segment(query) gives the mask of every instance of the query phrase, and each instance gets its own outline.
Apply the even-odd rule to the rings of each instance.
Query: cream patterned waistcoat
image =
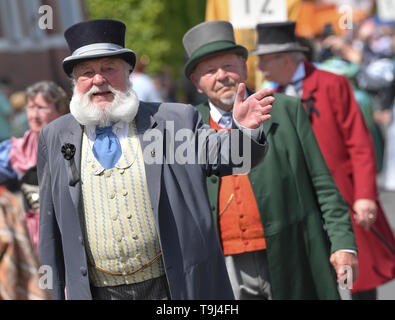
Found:
[[[83,218],[85,245],[88,257],[90,279],[93,285],[100,287],[136,283],[164,275],[164,270],[159,242],[156,229],[147,186],[143,156],[141,147],[134,123],[130,123],[128,138],[121,141],[122,155],[115,167],[108,170],[104,169],[94,156],[85,129],[83,136],[82,146],[81,167],[83,210]]]

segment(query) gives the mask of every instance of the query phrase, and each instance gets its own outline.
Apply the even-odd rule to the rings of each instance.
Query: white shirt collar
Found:
[[[294,74],[292,80],[291,78],[291,83],[296,83],[296,87],[301,87],[302,83],[301,79],[302,80],[305,76],[306,75],[305,72],[304,63],[302,62],[300,62]]]
[[[214,122],[217,123],[218,123],[224,113],[226,113],[226,111],[225,111],[220,108],[216,106],[209,100],[210,111],[210,115]]]
[[[225,111],[215,105],[210,101],[212,100],[208,100],[209,105],[210,109],[210,115],[214,122],[217,123],[218,123],[224,113],[228,112],[226,111]],[[247,90],[244,98],[246,99],[248,96]],[[233,108],[232,110],[229,110],[232,112]]]
[[[121,121],[119,121],[112,126],[112,130],[117,136],[120,141],[124,140],[123,139],[128,137],[129,122]],[[96,132],[95,134],[96,126],[92,125],[87,125],[86,127],[87,135],[90,141],[90,142],[94,142],[96,138]]]

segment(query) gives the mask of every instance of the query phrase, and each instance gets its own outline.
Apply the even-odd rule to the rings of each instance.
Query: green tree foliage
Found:
[[[126,34],[125,46],[135,51],[136,55],[148,55],[150,62],[147,68],[147,72],[152,74],[158,71],[165,66],[169,66],[175,79],[180,76],[185,61],[182,41],[182,37],[188,29],[204,20],[206,0],[86,0],[86,6],[88,14],[88,18],[93,19],[105,18],[122,20],[127,26]]]

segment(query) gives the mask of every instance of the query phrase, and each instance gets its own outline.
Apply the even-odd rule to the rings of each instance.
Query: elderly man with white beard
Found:
[[[72,79],[74,90],[70,106],[71,113],[43,128],[39,137],[38,161],[41,207],[39,249],[40,260],[48,271],[46,287],[56,299],[234,299],[220,246],[212,221],[205,180],[208,175],[229,175],[241,166],[252,168],[262,161],[267,151],[268,146],[261,124],[269,119],[273,101],[270,90],[262,90],[244,100],[246,85],[240,84],[234,107],[234,131],[217,132],[202,124],[200,114],[190,105],[171,103],[145,103],[138,100],[129,83],[129,75],[133,70],[136,58],[134,52],[124,47],[125,24],[114,20],[89,20],[72,26],[64,33],[72,54],[63,60],[63,69]],[[217,155],[215,162],[207,158],[185,164],[169,160],[171,147],[186,143],[167,136],[168,124],[175,133],[187,130],[192,133],[187,142],[199,151],[198,134],[205,131],[202,147],[207,147],[207,155]],[[241,155],[242,163],[233,161],[233,153]]]

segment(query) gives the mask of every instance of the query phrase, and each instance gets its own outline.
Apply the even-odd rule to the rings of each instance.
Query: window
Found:
[[[81,21],[83,17],[82,8],[82,0],[0,0],[0,51],[7,51],[38,50],[45,50],[55,47],[65,47],[66,43],[63,37],[64,30],[74,23]],[[53,18],[53,29],[40,29],[39,22],[42,16],[39,12],[39,8],[44,5],[48,5],[52,8]]]
[[[59,0],[41,0],[40,3],[41,6],[50,6],[52,10],[53,19],[52,24],[52,29],[47,29],[43,30],[43,32],[50,36],[59,35],[63,35],[63,31],[64,31],[61,24],[60,19],[62,13],[59,7]],[[40,16],[41,19],[44,16]]]
[[[38,27],[38,22],[39,16],[38,9],[40,4],[38,0],[22,0],[16,1],[18,4],[18,12],[20,12],[20,19],[19,21],[21,25],[22,31],[24,38],[27,38],[36,41],[42,36],[41,31]]]
[[[14,42],[18,41],[21,37],[21,30],[19,20],[19,13],[17,7],[17,2],[10,0],[0,0],[1,23],[3,32],[3,39],[10,42]]]
[[[82,21],[83,17],[82,9],[82,5],[80,0],[59,0],[57,1],[58,3],[59,9],[61,13],[61,17],[63,25],[63,30],[65,30],[72,25],[81,21]]]

